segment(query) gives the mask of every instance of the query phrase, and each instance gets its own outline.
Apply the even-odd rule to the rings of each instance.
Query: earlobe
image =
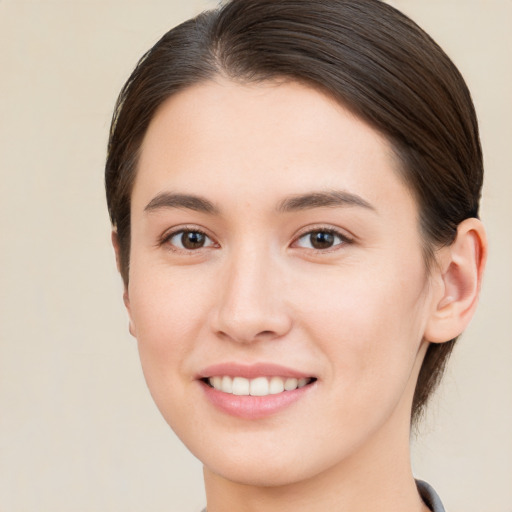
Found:
[[[462,333],[469,323],[475,311],[481,286],[483,272],[487,256],[487,242],[484,228],[481,222],[475,218],[470,218],[463,221],[458,227],[456,239],[450,246],[442,249],[439,261],[438,280],[440,285],[438,294],[433,298],[434,302],[430,317],[425,332],[425,339],[431,342],[438,343],[449,341]]]
[[[123,301],[125,306],[128,313],[129,319],[129,331],[132,336],[136,338],[136,333],[134,324],[132,318],[130,306],[130,302],[127,284],[124,284]],[[121,273],[120,256],[120,246],[117,231],[113,228],[111,235],[112,244],[115,252],[117,270]]]

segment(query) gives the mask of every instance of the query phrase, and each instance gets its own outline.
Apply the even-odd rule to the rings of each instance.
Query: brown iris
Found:
[[[184,231],[181,236],[181,242],[184,248],[189,250],[196,249],[203,247],[206,241],[206,237],[203,233],[195,231]]]
[[[333,246],[335,240],[335,236],[333,233],[326,231],[314,231],[309,234],[311,246],[316,249],[325,249],[329,248]]]

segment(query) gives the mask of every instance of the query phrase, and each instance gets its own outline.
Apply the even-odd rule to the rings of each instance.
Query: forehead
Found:
[[[133,201],[146,200],[166,189],[189,192],[191,187],[200,195],[216,195],[220,201],[253,197],[266,198],[293,193],[303,193],[313,189],[346,189],[365,196],[371,202],[379,202],[382,198],[411,200],[411,195],[400,179],[393,150],[386,138],[329,96],[311,87],[293,82],[267,82],[243,85],[220,79],[188,87],[164,102],[152,120],[143,141],[135,184]]]

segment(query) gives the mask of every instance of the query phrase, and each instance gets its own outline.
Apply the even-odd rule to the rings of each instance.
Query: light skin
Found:
[[[220,78],[186,89],[167,100],[154,117],[144,139],[132,195],[132,223],[129,282],[124,293],[132,334],[137,338],[143,370],[152,395],[163,416],[190,450],[203,462],[209,512],[333,510],[410,512],[427,510],[418,495],[410,467],[409,440],[410,411],[415,384],[428,343],[448,341],[464,330],[475,308],[486,251],[485,232],[477,219],[463,221],[454,245],[436,251],[436,263],[426,271],[416,202],[397,172],[397,165],[387,139],[324,94],[303,85],[287,82],[239,85]],[[198,376],[205,368],[224,363],[243,365],[274,363],[315,378],[296,401],[272,414],[250,419],[230,414],[211,403]]]

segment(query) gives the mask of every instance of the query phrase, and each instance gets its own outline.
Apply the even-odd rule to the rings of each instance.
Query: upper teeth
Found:
[[[304,386],[309,383],[312,379],[303,378],[299,379],[295,378],[284,378],[275,376],[270,378],[264,377],[258,377],[253,379],[249,379],[241,377],[219,376],[215,376],[208,379],[209,384],[214,388],[223,392],[238,395],[265,396],[272,394],[277,394],[286,391],[291,391]]]

